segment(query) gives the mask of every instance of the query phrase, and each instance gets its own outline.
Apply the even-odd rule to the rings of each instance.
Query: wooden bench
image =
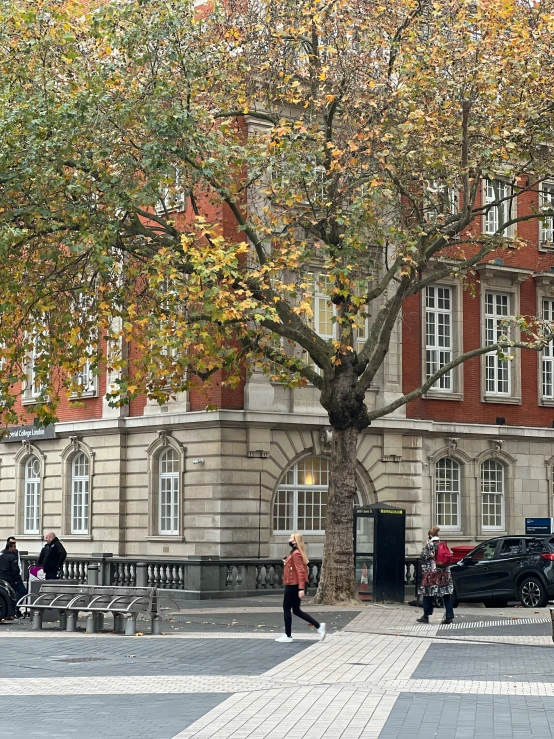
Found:
[[[32,614],[32,630],[41,630],[44,611],[58,611],[60,615],[60,627],[70,632],[76,631],[78,612],[88,613],[86,633],[95,633],[103,628],[104,615],[112,613],[114,620],[114,632],[134,636],[136,632],[136,623],[138,614],[145,614],[151,619],[151,633],[156,635],[161,633],[161,618],[158,612],[157,589],[150,587],[128,587],[85,585],[69,585],[61,581],[49,581],[41,584],[39,594],[30,593],[19,600],[18,607],[29,607]]]

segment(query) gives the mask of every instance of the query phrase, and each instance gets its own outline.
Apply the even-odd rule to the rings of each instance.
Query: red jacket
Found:
[[[304,589],[305,584],[308,580],[308,571],[307,567],[304,563],[301,553],[298,549],[294,549],[287,558],[284,564],[283,577],[283,585],[298,585],[300,589]]]

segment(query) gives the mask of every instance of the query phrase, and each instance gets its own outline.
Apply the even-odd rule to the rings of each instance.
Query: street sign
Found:
[[[46,439],[51,439],[55,438],[55,434],[54,425],[52,424],[42,427],[38,427],[31,424],[7,428],[5,435],[0,438],[0,443],[9,443],[25,441],[34,441]]]
[[[547,535],[553,533],[553,518],[525,518],[525,533],[528,534],[540,535],[545,534]]]

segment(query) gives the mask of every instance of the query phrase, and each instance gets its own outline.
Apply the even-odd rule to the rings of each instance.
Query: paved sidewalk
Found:
[[[312,628],[293,620],[294,643],[281,645],[273,640],[281,628],[280,597],[190,605],[167,617],[164,636],[123,637],[110,634],[66,634],[50,624],[44,632],[32,632],[27,624],[0,624],[0,736],[99,739],[266,739],[427,739],[434,736],[456,739],[541,739],[554,738],[554,660],[549,610],[460,608],[453,626],[441,626],[438,612],[428,626],[414,623],[420,611],[409,607],[366,605],[348,610],[305,605],[318,619],[329,621],[334,628],[322,644]]]

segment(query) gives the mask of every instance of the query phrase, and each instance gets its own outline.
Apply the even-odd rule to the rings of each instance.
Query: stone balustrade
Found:
[[[106,555],[82,557],[68,556],[62,568],[61,579],[87,584],[89,577],[89,565],[95,564],[95,577],[100,585],[129,586],[146,586],[174,592],[184,598],[201,598],[228,597],[234,595],[251,595],[279,591],[282,587],[283,561],[275,559],[188,559],[176,560],[124,558]],[[407,558],[405,564],[405,581],[407,589],[416,586],[418,575],[418,558]],[[309,562],[309,590],[313,594],[318,587],[321,570],[321,558]],[[21,555],[26,574],[29,568],[36,563],[37,557],[29,555]]]

